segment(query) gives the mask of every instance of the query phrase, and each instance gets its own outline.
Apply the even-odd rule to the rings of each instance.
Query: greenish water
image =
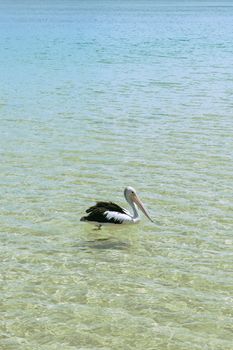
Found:
[[[6,350],[103,349],[233,350],[233,239],[232,235],[233,125],[233,70],[232,66],[233,48],[233,7],[231,2],[75,1],[5,1],[0,3],[0,130],[1,134],[0,191],[1,201],[0,222],[1,256],[0,273],[0,348]],[[99,232],[79,221],[86,208],[97,200],[112,200],[124,206],[123,189],[127,185],[134,186],[156,222],[155,226],[144,217],[138,226],[116,229],[106,228]]]

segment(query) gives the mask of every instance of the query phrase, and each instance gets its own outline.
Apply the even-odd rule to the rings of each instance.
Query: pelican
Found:
[[[143,204],[139,198],[134,188],[129,186],[125,188],[124,193],[125,198],[133,210],[133,215],[127,210],[123,208],[112,202],[98,202],[93,206],[86,210],[87,216],[84,216],[79,220],[93,224],[99,229],[104,225],[134,224],[138,223],[140,220],[138,209],[139,208],[150,221],[153,222]]]

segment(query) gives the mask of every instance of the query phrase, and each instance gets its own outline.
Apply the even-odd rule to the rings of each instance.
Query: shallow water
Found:
[[[233,7],[230,2],[216,2],[88,1],[5,1],[0,3],[0,103],[1,139],[0,187],[1,203],[0,222],[1,234],[0,345],[3,350],[60,349],[155,349],[161,350],[232,349],[233,265],[232,211],[233,149],[232,93]],[[97,200],[113,200],[124,206],[123,191],[125,185],[134,186],[157,224],[152,224],[144,217],[138,226],[96,231],[79,221],[86,208]]]

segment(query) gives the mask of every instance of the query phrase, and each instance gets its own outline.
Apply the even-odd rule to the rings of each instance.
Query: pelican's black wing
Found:
[[[118,205],[112,202],[97,202],[96,205],[93,206],[86,210],[86,213],[89,213],[98,208],[103,208],[108,211],[113,211],[125,214],[126,212],[126,210]]]
[[[106,216],[106,212],[113,212],[121,214],[128,214],[126,210],[123,208],[114,203],[110,202],[98,202],[93,206],[86,210],[86,211],[89,215],[85,216],[81,218],[81,221],[86,221],[102,223],[110,223],[121,224],[123,220],[119,217],[117,219],[116,215],[112,217],[111,218]]]

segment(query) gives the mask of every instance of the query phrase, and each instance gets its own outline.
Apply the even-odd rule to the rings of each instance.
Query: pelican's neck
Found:
[[[133,211],[132,219],[136,221],[138,221],[140,218],[137,206],[132,200],[129,200],[128,202],[130,205]]]

